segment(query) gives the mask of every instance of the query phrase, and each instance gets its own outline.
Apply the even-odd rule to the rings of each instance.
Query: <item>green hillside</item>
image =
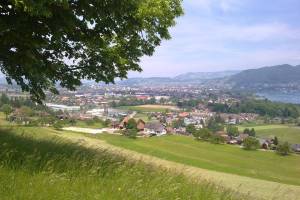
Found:
[[[249,126],[245,125],[247,126],[241,126],[239,127],[240,131],[242,131],[246,128],[254,128],[256,131],[257,136],[261,138],[274,138],[276,135],[280,141],[284,142],[286,141],[292,144],[299,143],[300,143],[300,127],[284,125],[265,125],[253,126]]]
[[[221,188],[217,189],[211,184],[207,182],[199,182],[188,180],[183,176],[173,174],[173,173],[147,165],[130,161],[121,156],[102,150],[90,149],[65,140],[58,136],[62,133],[50,129],[40,128],[11,127],[9,128],[0,128],[0,200],[15,200],[19,199],[26,200],[39,199],[43,200],[92,199],[132,200],[141,199],[151,200],[156,199],[197,199],[201,200],[212,199],[241,199],[236,197],[232,193]]]
[[[237,146],[223,145],[214,145],[206,142],[196,141],[192,137],[176,136],[172,136],[148,138],[133,140],[121,136],[103,135],[99,135],[97,138],[104,140],[111,144],[142,153],[158,157],[164,159],[210,170],[245,176],[263,180],[296,185],[300,185],[300,156],[296,155],[285,157],[280,156],[272,152],[254,151],[245,151]]]

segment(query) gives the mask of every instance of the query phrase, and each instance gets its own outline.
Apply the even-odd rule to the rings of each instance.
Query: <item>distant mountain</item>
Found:
[[[168,77],[152,77],[148,78],[131,78],[120,81],[115,82],[120,85],[129,85],[127,86],[136,85],[151,85],[164,84],[168,84],[173,83],[173,79]]]
[[[166,85],[187,84],[200,84],[204,82],[209,80],[218,79],[222,78],[229,77],[232,75],[239,73],[241,71],[222,71],[220,72],[192,72],[183,74],[173,77],[160,77],[140,78],[130,78],[126,80],[116,82],[118,83],[116,84],[125,85],[157,85],[161,84]]]
[[[173,78],[179,81],[184,81],[199,80],[203,80],[214,79],[228,77],[236,74],[242,71],[222,71],[218,72],[192,72],[179,75]]]
[[[259,68],[260,69],[252,69],[246,70],[234,75],[229,78],[229,82],[233,84],[235,88],[245,88],[249,89],[262,88],[271,88],[271,87],[275,88],[281,86],[291,85],[300,86],[300,65],[296,66],[289,65],[285,64],[281,65]]]
[[[300,81],[300,65],[298,66],[294,66],[286,64],[285,65],[281,65],[268,67],[265,67],[257,69],[253,69],[245,70],[231,77],[230,80],[238,84],[246,85],[259,84],[280,84],[298,82]]]

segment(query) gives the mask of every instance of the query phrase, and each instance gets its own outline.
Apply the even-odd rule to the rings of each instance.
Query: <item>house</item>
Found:
[[[259,139],[259,142],[262,149],[269,149],[272,144],[273,143],[269,140],[265,139]]]
[[[166,130],[168,134],[170,134],[174,133],[174,129],[170,126],[166,127]]]
[[[203,125],[201,124],[197,124],[196,123],[195,128],[198,130],[203,128]]]
[[[146,124],[142,119],[139,119],[137,122],[137,129],[140,131],[144,131],[145,127],[145,123]]]
[[[161,136],[166,134],[168,132],[165,129],[165,128],[161,123],[157,122],[148,122],[150,123],[146,123],[144,130],[144,132],[146,135],[155,136]]]
[[[292,150],[297,153],[300,153],[300,144],[293,144],[291,147]]]
[[[176,128],[175,131],[177,134],[186,135],[188,135],[187,131],[186,133],[186,128],[184,127],[178,127],[180,128]]]
[[[181,118],[185,118],[189,116],[189,113],[187,112],[182,112],[181,114],[180,112],[178,116]]]
[[[237,140],[239,144],[243,143],[244,140],[250,136],[247,134],[246,134],[243,133],[239,135],[236,139]]]
[[[122,121],[119,126],[120,129],[122,129],[126,128],[127,124],[128,124],[129,118],[127,115]]]
[[[215,134],[218,136],[222,137],[222,139],[223,137],[225,141],[230,141],[230,138],[226,132],[222,131],[217,131]]]
[[[230,140],[226,143],[233,145],[239,144],[237,143],[239,142],[235,139],[232,139]]]
[[[111,127],[114,129],[116,129],[120,127],[120,123],[117,121],[112,121],[111,123]]]

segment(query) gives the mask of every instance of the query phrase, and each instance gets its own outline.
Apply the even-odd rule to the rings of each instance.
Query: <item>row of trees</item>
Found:
[[[275,152],[280,155],[285,156],[289,154],[291,152],[290,145],[288,142],[286,142],[279,144],[278,139],[279,138],[275,137],[273,143],[275,146],[276,144],[275,150],[276,150]],[[260,148],[260,145],[259,140],[258,140],[254,137],[248,137],[243,141],[243,145],[245,150],[255,150]]]
[[[205,128],[197,130],[196,130],[191,133],[194,137],[197,140],[201,140],[208,141],[215,144],[220,144],[225,142],[225,139],[222,137],[218,135],[213,134],[209,129]]]
[[[156,104],[156,102],[155,98],[152,97],[152,98],[144,100],[140,99],[138,99],[135,97],[123,97],[121,98],[117,101],[115,101],[115,100],[111,102],[110,106],[112,107],[129,106],[135,106],[149,104]]]

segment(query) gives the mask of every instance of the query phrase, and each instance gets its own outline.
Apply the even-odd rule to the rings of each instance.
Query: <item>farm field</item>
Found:
[[[117,108],[124,110],[128,110],[142,112],[166,112],[168,110],[177,110],[179,109],[175,106],[159,105],[142,105],[138,106],[122,106]]]
[[[205,169],[249,177],[281,183],[297,185],[300,185],[300,155],[292,155],[285,157],[281,157],[273,152],[253,151],[246,151],[236,146],[224,145],[214,145],[206,142],[196,141],[193,138],[181,136],[171,136],[147,138],[132,140],[121,136],[105,135],[97,135],[96,137],[109,143],[110,144],[145,154],[180,163]]]
[[[286,141],[293,144],[296,143],[300,143],[300,127],[284,125],[261,125],[257,126],[241,126],[240,125],[239,130],[242,131],[246,128],[254,128],[256,131],[257,136],[261,138],[274,138],[275,136],[279,138],[280,141]]]
[[[87,121],[83,121],[77,120],[76,124],[74,124],[74,127],[88,128],[92,128],[99,129],[104,128],[104,125],[103,124],[98,122],[92,123],[88,123]]]
[[[130,200],[143,199],[147,200],[158,199],[194,199],[198,200],[215,199],[222,199],[226,200],[241,199],[241,196],[223,188],[216,188],[212,183],[189,180],[184,176],[168,171],[147,165],[141,162],[134,162],[121,155],[105,150],[90,148],[63,138],[62,135],[67,134],[69,132],[56,131],[50,128],[28,127],[14,127],[12,126],[8,129],[0,126],[0,192],[1,200],[5,200],[20,199],[24,200],[41,199],[84,199],[91,200],[95,199]]]

